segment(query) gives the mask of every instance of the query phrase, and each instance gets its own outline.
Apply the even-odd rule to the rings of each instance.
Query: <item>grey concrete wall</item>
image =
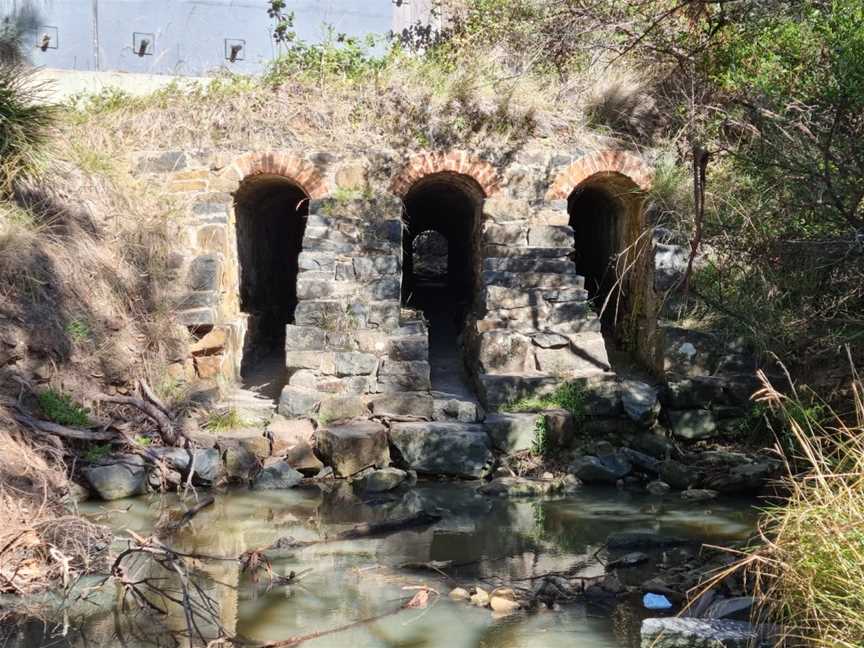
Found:
[[[0,0],[0,17],[29,5],[40,13],[40,28],[27,41],[28,56],[35,65],[62,69],[116,71],[163,74],[202,75],[224,68],[243,73],[257,73],[278,54],[278,47],[272,40],[272,20],[267,16],[267,0]],[[399,24],[415,20],[418,12],[410,3],[398,6],[390,0],[289,0],[288,8],[295,13],[295,30],[301,40],[319,43],[325,34],[325,23],[349,35],[385,34]],[[226,42],[243,44],[241,59],[231,63],[226,57]],[[139,56],[136,49],[143,37],[151,43],[144,56]],[[52,37],[48,50],[37,47],[45,33]]]

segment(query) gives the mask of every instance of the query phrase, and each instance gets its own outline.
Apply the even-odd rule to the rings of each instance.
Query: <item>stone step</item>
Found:
[[[490,447],[490,440],[483,426],[479,424],[431,421],[427,422],[395,423],[391,426],[389,435],[391,446],[405,465],[421,474],[428,474],[472,478],[481,478],[491,471],[494,459]]]
[[[480,423],[485,417],[485,412],[481,404],[475,399],[467,397],[462,394],[449,393],[445,391],[432,391],[433,405],[433,413],[432,417],[434,421],[468,423]]]
[[[481,393],[481,399],[488,410],[496,410],[501,406],[530,396],[547,394],[553,391],[564,382],[577,381],[584,381],[590,383],[601,381],[615,375],[600,369],[590,369],[577,373],[570,374],[566,376],[544,373],[482,374],[479,378]]]

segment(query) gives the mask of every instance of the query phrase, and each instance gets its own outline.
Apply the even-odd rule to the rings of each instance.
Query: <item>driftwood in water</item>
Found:
[[[200,511],[214,504],[216,498],[212,495],[208,495],[199,502],[190,508],[175,520],[172,520],[161,526],[161,531],[168,532],[176,531],[193,519]]]
[[[382,537],[405,530],[427,527],[441,520],[442,516],[437,514],[422,511],[414,515],[378,523],[366,523],[358,525],[329,537],[317,540],[307,541],[298,541],[291,537],[280,538],[268,549],[286,549],[354,539]]]

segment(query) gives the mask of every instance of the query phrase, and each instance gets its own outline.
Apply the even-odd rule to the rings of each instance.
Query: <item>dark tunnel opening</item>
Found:
[[[240,272],[240,310],[248,316],[241,368],[241,375],[244,385],[258,390],[263,394],[277,399],[286,380],[284,356],[285,326],[293,322],[297,299],[298,256],[301,250],[308,210],[308,197],[302,189],[288,179],[278,176],[261,175],[245,180],[235,196],[236,229]]]
[[[618,289],[615,284],[616,280],[615,258],[619,251],[620,229],[624,209],[623,204],[605,189],[590,186],[573,191],[568,201],[569,222],[574,232],[574,260],[577,272],[584,276],[589,299],[596,312],[601,315],[605,333],[614,333]]]
[[[419,181],[404,198],[407,231],[403,239],[403,267],[402,300],[405,306],[422,311],[429,325],[429,343],[433,390],[466,391],[467,381],[461,335],[467,317],[473,306],[476,282],[475,271],[475,237],[478,211],[482,208],[482,191],[470,185],[472,181],[447,174],[440,174]]]

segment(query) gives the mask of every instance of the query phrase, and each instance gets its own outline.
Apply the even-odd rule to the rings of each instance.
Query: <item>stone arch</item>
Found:
[[[607,342],[633,351],[647,365],[653,368],[656,324],[653,291],[653,258],[648,224],[644,206],[653,178],[653,170],[634,155],[625,152],[606,150],[584,156],[560,173],[547,193],[547,199],[566,201],[568,220],[574,236],[574,260],[577,272],[585,278],[585,288],[598,311],[605,304],[607,308],[603,312],[604,332]]]
[[[464,151],[455,150],[447,152],[426,152],[414,155],[393,179],[390,186],[391,193],[403,197],[420,181],[429,176],[444,174],[451,176],[459,176],[474,182],[486,198],[498,192],[501,186],[501,178],[493,165]]]
[[[589,179],[599,180],[605,177],[616,176],[623,177],[630,181],[636,190],[646,193],[650,188],[653,181],[654,171],[635,155],[623,151],[609,150],[602,150],[583,156],[561,172],[552,183],[546,195],[547,200],[565,200],[569,198],[573,191]]]
[[[282,152],[274,151],[272,152],[252,152],[244,154],[233,160],[222,172],[223,176],[231,181],[234,187],[227,187],[231,193],[235,192],[245,180],[258,175],[280,176],[292,182],[302,189],[311,199],[323,198],[330,192],[325,180],[316,166],[311,162],[298,156]]]

